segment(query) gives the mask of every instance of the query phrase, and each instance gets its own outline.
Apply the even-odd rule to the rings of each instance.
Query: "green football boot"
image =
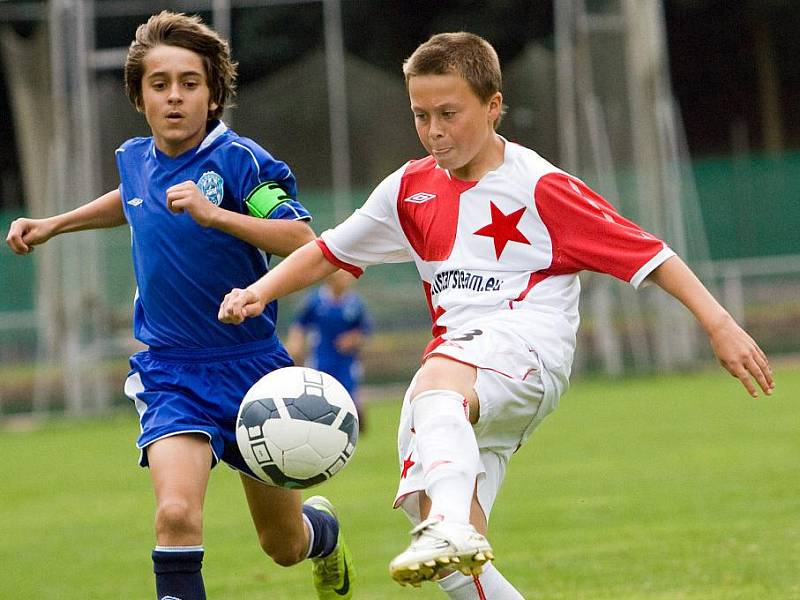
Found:
[[[352,598],[355,575],[350,554],[344,540],[340,525],[336,548],[328,556],[320,558],[312,558],[312,573],[317,596],[321,600],[348,600]],[[333,505],[323,496],[314,496],[307,499],[304,504],[325,512],[338,519]]]

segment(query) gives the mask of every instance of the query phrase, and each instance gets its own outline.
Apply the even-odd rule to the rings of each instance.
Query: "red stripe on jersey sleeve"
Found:
[[[554,274],[562,274],[588,270],[611,275],[629,283],[639,269],[666,247],[664,242],[643,230],[636,224],[619,215],[612,205],[580,181],[562,173],[551,173],[544,176],[538,181],[534,193],[535,204],[552,240],[552,263],[547,272]]]
[[[363,269],[340,260],[332,252],[321,238],[317,238],[316,243],[322,252],[324,257],[331,263],[341,269],[351,273],[354,277],[359,278],[363,273]]]

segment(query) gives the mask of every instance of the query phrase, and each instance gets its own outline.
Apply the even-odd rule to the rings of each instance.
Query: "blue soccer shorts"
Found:
[[[252,385],[269,372],[294,363],[276,336],[271,339],[223,349],[150,349],[134,354],[130,359],[131,368],[124,386],[125,394],[133,401],[139,415],[141,432],[136,442],[140,452],[139,465],[148,466],[146,448],[155,441],[178,434],[199,433],[208,437],[213,453],[213,466],[221,460],[233,468],[253,476],[240,454],[236,440],[236,419],[241,401]]]

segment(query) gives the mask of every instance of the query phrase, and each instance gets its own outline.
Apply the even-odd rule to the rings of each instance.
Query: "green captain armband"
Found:
[[[255,217],[262,218],[268,218],[273,211],[280,205],[293,199],[275,182],[269,181],[260,184],[252,190],[245,200],[249,214]]]

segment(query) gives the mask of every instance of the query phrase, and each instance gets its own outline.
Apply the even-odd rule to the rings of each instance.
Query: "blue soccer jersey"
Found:
[[[195,182],[211,202],[228,210],[247,214],[246,199],[251,191],[263,182],[276,181],[292,199],[296,197],[296,180],[286,164],[275,159],[254,141],[239,136],[220,121],[211,121],[206,138],[198,147],[173,158],[157,150],[152,137],[134,138],[125,142],[116,152],[124,213],[131,228],[133,264],[137,286],[133,318],[135,338],[153,348],[213,349],[262,341],[275,335],[277,303],[271,302],[261,316],[248,319],[240,325],[222,324],[216,317],[223,296],[234,287],[245,287],[266,273],[270,256],[242,240],[214,228],[201,227],[188,213],[174,214],[166,206],[166,189],[187,180]],[[294,199],[278,205],[268,218],[296,220],[311,219],[308,211]]]
[[[336,346],[336,339],[342,334],[356,329],[366,335],[371,331],[372,325],[361,297],[354,292],[347,292],[339,298],[334,297],[324,286],[314,290],[307,295],[299,312],[295,318],[294,323],[311,334],[312,346],[308,363],[315,368],[331,375],[341,382],[352,395],[359,382],[361,368],[357,353],[347,354],[340,352]]]

